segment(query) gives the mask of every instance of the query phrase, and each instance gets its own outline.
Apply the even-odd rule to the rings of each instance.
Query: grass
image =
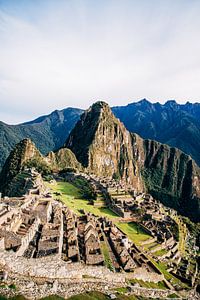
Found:
[[[159,250],[153,253],[153,255],[157,256],[161,256],[165,255],[168,251],[166,249],[162,249],[160,250]]]
[[[101,216],[106,217],[114,222],[118,228],[126,234],[130,240],[132,240],[135,244],[140,245],[144,241],[152,237],[146,233],[138,224],[133,222],[129,223],[120,223],[120,217],[116,215],[113,211],[108,208],[100,207],[96,207],[90,204],[88,200],[84,199],[82,194],[80,188],[78,188],[72,184],[67,182],[58,182],[54,184],[47,183],[46,181],[46,185],[51,188],[54,193],[63,193],[59,196],[54,197],[59,199],[77,214],[80,215],[80,209],[86,211],[84,212],[89,212],[97,216]]]
[[[146,241],[148,239],[152,237],[146,233],[138,224],[133,222],[128,223],[124,223],[116,222],[115,223],[119,229],[125,233],[128,237],[131,240],[136,244],[141,244],[141,242]]]
[[[136,283],[137,283],[142,287],[147,288],[162,289],[167,289],[167,288],[164,282],[160,282],[156,283],[152,282],[145,282],[141,280],[133,279],[132,278],[129,282],[133,284]]]
[[[158,243],[154,241],[150,243],[143,246],[144,249],[149,251],[150,250],[156,246],[158,245]]]
[[[93,214],[97,216],[102,216],[107,217],[110,219],[119,218],[116,214],[109,209],[108,208],[94,207],[93,205],[89,204],[89,201],[83,198],[83,196],[80,190],[72,184],[67,182],[57,182],[56,184],[52,184],[46,183],[46,185],[52,189],[54,193],[59,192],[57,193],[61,192],[63,194],[60,196],[56,196],[55,198],[59,199],[75,212],[76,214],[80,215],[80,209]]]
[[[180,217],[176,216],[177,217],[174,217],[175,222],[178,224],[179,232],[179,250],[182,255],[186,254],[185,253],[185,243],[187,235],[187,230],[186,223],[185,225],[183,221],[182,221]]]
[[[173,299],[175,298],[179,298],[179,296],[177,294],[173,293],[174,294],[171,294],[167,297]]]
[[[166,268],[165,264],[161,262],[157,262],[150,258],[151,262],[162,272],[166,280],[168,281],[173,285],[178,285],[185,289],[188,289],[189,288],[188,285],[182,282],[177,278],[171,274],[166,270]]]
[[[109,254],[109,250],[107,245],[106,242],[102,242],[100,243],[102,254],[103,254],[106,267],[112,271],[114,271],[114,267],[113,267],[111,259]]]

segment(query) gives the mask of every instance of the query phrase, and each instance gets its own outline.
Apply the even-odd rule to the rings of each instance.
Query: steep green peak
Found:
[[[39,157],[41,157],[42,156],[38,149],[37,148],[35,144],[31,139],[27,138],[21,140],[16,146],[13,151],[13,153],[11,152],[15,156],[16,152],[17,154],[19,159],[21,159],[21,163],[25,162],[27,160],[32,158],[36,156]]]
[[[85,111],[81,117],[81,120],[84,121],[88,118],[98,122],[98,119],[102,116],[109,116],[113,115],[111,109],[108,104],[102,101],[98,101],[92,105]]]
[[[89,164],[89,154],[91,146],[94,142],[99,134],[99,129],[102,128],[101,137],[105,136],[106,128],[111,128],[114,124],[119,122],[114,116],[108,104],[102,101],[98,101],[91,106],[84,112],[72,131],[71,132],[64,146],[65,147],[71,149],[76,156],[79,162],[81,162],[84,167],[87,167]],[[101,149],[101,145],[100,146]]]
[[[95,111],[110,110],[110,108],[108,104],[106,102],[102,101],[98,101],[94,103],[93,103],[88,110],[89,111],[95,110]]]
[[[26,162],[32,159],[34,159],[38,160],[42,159],[42,156],[38,149],[37,149],[35,145],[30,139],[27,138],[20,141],[11,152],[5,163],[3,168],[0,174],[0,187],[1,191],[3,191],[5,186],[9,184],[12,180],[23,168]]]

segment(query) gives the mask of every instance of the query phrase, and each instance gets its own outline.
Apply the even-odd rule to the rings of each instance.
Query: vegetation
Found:
[[[90,201],[84,199],[83,194],[81,189],[68,182],[62,182],[58,182],[53,185],[46,181],[46,185],[53,190],[56,195],[55,197],[63,202],[76,213],[80,215],[82,210],[89,212],[97,216],[103,216],[108,218],[112,220],[116,224],[118,228],[122,231],[135,243],[139,245],[144,241],[152,237],[146,233],[138,224],[133,222],[129,223],[120,223],[120,217],[115,214],[114,212],[107,208],[96,207],[90,204]],[[61,195],[57,195],[57,194],[61,193]]]
[[[74,179],[73,183],[81,192],[83,198],[88,200],[92,199],[96,199],[96,195],[86,179],[81,177],[82,178],[75,178],[75,181]]]
[[[55,184],[50,184],[46,182],[47,185],[56,193],[62,192],[60,196],[56,196],[57,199],[59,199],[63,202],[76,213],[80,215],[81,214],[80,210],[84,210],[93,214],[97,216],[103,216],[107,217],[111,219],[119,219],[119,217],[110,210],[107,208],[100,208],[92,206],[88,200],[84,199],[84,195],[82,194],[81,190],[72,184],[67,182],[58,182]]]
[[[114,267],[113,267],[111,259],[109,253],[108,247],[106,243],[107,242],[101,242],[100,247],[101,245],[101,250],[104,257],[105,264],[109,270],[110,269],[112,271],[114,271]]]
[[[88,292],[86,293],[70,297],[69,300],[107,300],[111,298],[109,296],[104,294],[100,292]],[[116,300],[141,300],[146,298],[141,297],[137,297],[133,295],[129,296],[124,295],[124,294],[119,292],[116,296],[117,297]]]
[[[27,162],[26,163],[26,167],[31,168],[33,168],[34,167],[37,171],[43,175],[49,175],[51,173],[51,169],[49,165],[45,162],[44,161],[43,159],[39,159],[33,158],[35,159],[32,159]]]
[[[152,237],[146,233],[138,224],[133,222],[129,223],[124,223],[116,222],[117,227],[126,234],[129,238],[131,240],[135,243],[137,244],[141,244],[141,242],[145,241],[150,238]]]
[[[33,121],[24,124],[14,125],[8,125],[4,123],[0,122],[0,132],[2,133],[0,136],[0,170],[4,164],[6,159],[11,151],[15,145],[25,138],[29,138],[35,143],[37,148],[41,151],[42,154],[46,154],[50,151],[60,148],[66,140],[69,133],[79,118],[82,110],[74,108],[68,108],[61,111],[55,111],[48,115],[40,117]]]
[[[136,284],[135,283],[139,284],[139,286],[146,288],[162,289],[167,289],[166,285],[165,285],[164,281],[156,283],[152,282],[146,282],[142,280],[135,279],[132,279],[128,281],[132,284]]]

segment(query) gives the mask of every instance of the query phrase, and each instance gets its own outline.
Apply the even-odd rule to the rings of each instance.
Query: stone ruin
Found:
[[[42,259],[46,257],[54,257],[72,265],[79,263],[88,266],[106,267],[105,246],[109,254],[109,258],[113,267],[113,272],[131,272],[134,278],[134,271],[137,275],[143,270],[145,274],[143,280],[163,281],[163,276],[157,268],[153,266],[146,256],[114,225],[109,221],[104,218],[98,218],[90,214],[76,215],[68,208],[59,202],[47,196],[41,195],[29,194],[22,199],[10,199],[10,205],[2,200],[0,208],[0,249],[3,253],[17,257],[25,258],[29,261]]]

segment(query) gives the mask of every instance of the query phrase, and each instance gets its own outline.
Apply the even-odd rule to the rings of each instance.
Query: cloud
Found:
[[[15,1],[0,1],[0,102],[1,108],[0,119],[11,123],[25,120],[51,111],[69,106],[81,107],[85,108],[95,100],[104,100],[113,105],[125,104],[145,97],[154,101],[158,100],[162,102],[168,99],[176,99],[180,102],[199,100],[199,89],[200,61],[199,57],[200,43],[198,38],[200,29],[200,1],[125,1],[96,1],[82,0],[66,1],[62,0],[52,1]]]

